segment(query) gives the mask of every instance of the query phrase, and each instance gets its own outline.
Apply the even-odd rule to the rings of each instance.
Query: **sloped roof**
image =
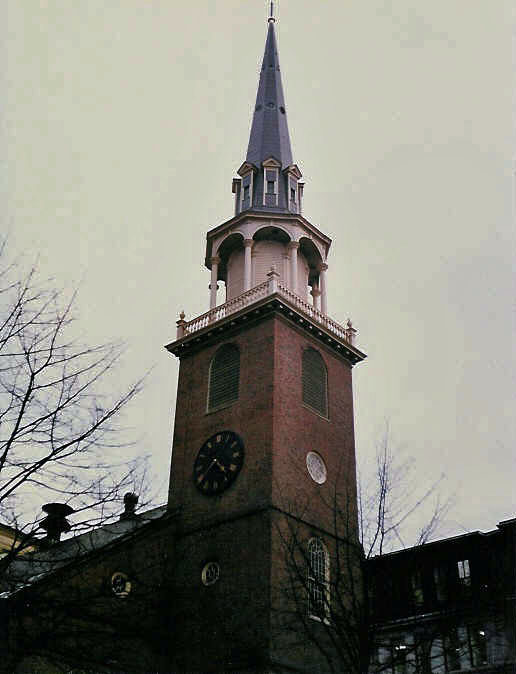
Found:
[[[165,517],[167,513],[167,505],[162,505],[127,519],[123,519],[100,527],[79,535],[66,539],[47,548],[15,558],[10,564],[2,581],[4,591],[0,593],[0,598],[5,599],[19,591],[28,587],[54,572],[70,564],[75,563],[90,554],[103,550],[126,537],[130,537],[151,523]]]

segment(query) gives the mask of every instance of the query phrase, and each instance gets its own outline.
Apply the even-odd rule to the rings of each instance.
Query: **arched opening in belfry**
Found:
[[[255,286],[267,280],[267,275],[273,265],[278,274],[280,283],[289,286],[288,259],[288,245],[291,239],[290,235],[286,231],[281,228],[273,226],[268,226],[261,228],[255,232],[253,237],[252,258],[252,285]]]
[[[306,262],[308,267],[307,280],[307,285],[306,294],[310,293],[314,301],[314,305],[317,305],[317,299],[321,291],[320,284],[320,273],[321,265],[323,261],[320,253],[313,241],[306,237],[302,237],[300,240],[300,245],[299,254]]]

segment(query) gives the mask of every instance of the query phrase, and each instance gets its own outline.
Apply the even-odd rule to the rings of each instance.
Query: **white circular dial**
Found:
[[[201,578],[204,585],[209,586],[215,584],[219,578],[220,574],[220,567],[218,563],[214,562],[208,562],[204,567],[202,571]]]
[[[320,455],[317,452],[309,451],[306,457],[306,463],[308,471],[312,479],[318,484],[322,484],[326,481],[327,477],[327,469],[324,461]]]

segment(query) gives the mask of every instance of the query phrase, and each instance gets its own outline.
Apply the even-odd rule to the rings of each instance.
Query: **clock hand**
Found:
[[[208,473],[215,464],[216,463],[218,463],[216,458],[214,458],[211,463],[209,467],[208,467],[203,475],[199,476],[198,481],[199,483],[203,481]]]
[[[215,458],[214,460],[217,465],[222,472],[225,472],[226,470],[226,468]]]

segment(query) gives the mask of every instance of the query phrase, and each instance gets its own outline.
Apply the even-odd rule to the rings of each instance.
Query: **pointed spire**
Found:
[[[273,14],[273,4],[271,1],[271,14],[268,20],[268,30],[254,113],[247,153],[246,161],[260,168],[263,161],[273,156],[280,163],[283,170],[292,164],[292,156],[279,63],[277,46],[274,27],[275,21]]]
[[[233,180],[233,192],[235,196],[235,215],[250,209],[270,212],[295,213],[300,214],[303,189],[302,176],[297,166],[293,164],[291,148],[275,33],[274,3],[271,2],[264,56],[261,70],[246,159],[238,171],[240,178]]]

